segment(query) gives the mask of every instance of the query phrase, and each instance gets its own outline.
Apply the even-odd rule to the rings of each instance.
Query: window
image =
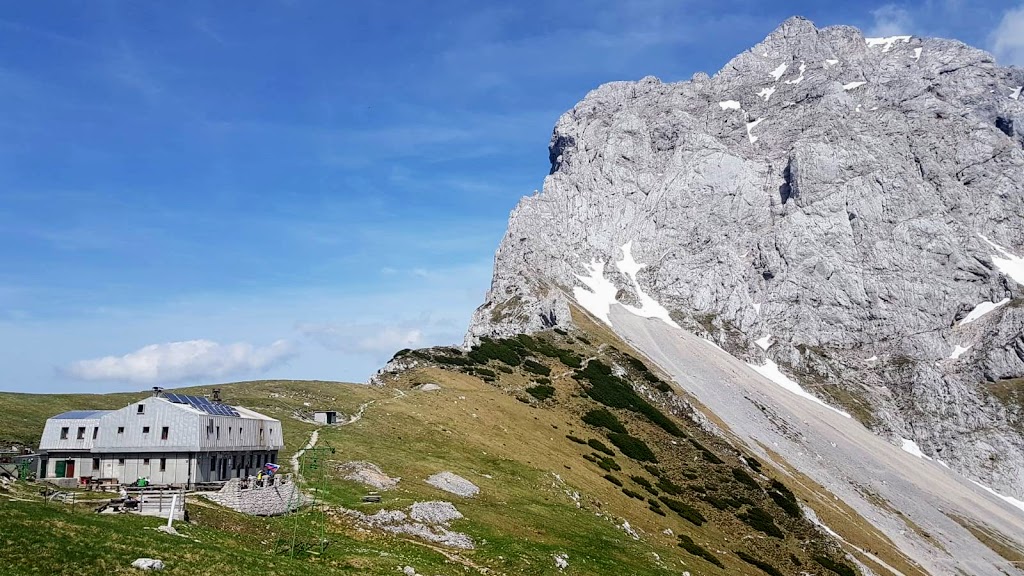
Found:
[[[141,415],[145,413],[145,405],[140,403],[137,407],[137,414]]]
[[[161,458],[160,461],[160,468],[159,468],[161,472],[166,471],[166,458]]]
[[[218,425],[216,428],[216,439],[220,440],[220,428]]]
[[[260,428],[259,433],[259,439],[261,443],[264,439],[264,429],[262,428]]]
[[[64,440],[68,439],[68,435],[69,429],[68,427],[61,427],[60,439]]]
[[[98,435],[98,427],[94,427],[93,430],[92,439],[95,440],[97,439]]]
[[[207,433],[208,437],[213,434],[214,427],[214,423],[212,418],[208,420]]]
[[[92,470],[96,471],[100,469],[100,459],[98,458],[93,458],[92,461]]]
[[[211,457],[210,460],[210,469],[211,473],[216,471],[217,461],[216,457]]]
[[[144,460],[143,458],[143,465],[148,465],[150,464],[150,460],[149,458],[145,458]]]
[[[142,430],[143,435],[144,434],[148,434],[150,431],[150,427],[148,426],[144,426]]]
[[[229,427],[228,428],[228,429],[229,439],[232,435],[233,428]]]
[[[125,464],[125,459],[123,458],[119,458],[118,461],[118,465],[120,466],[124,466]]]
[[[169,435],[169,427],[164,426],[166,427],[162,427],[161,434],[161,440],[167,440]]]
[[[77,432],[77,438],[78,440],[82,440],[86,437],[85,436],[86,427],[78,427]]]
[[[124,432],[124,427],[122,426],[117,428],[117,434],[123,434]]]

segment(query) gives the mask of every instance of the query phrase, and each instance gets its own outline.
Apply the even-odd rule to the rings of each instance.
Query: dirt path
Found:
[[[290,462],[296,482],[301,480],[300,459],[305,452],[307,450],[315,447],[319,436],[319,430],[314,430],[311,435],[309,440],[305,446],[293,455]]]

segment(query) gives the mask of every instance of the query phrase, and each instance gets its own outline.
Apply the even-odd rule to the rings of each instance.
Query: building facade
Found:
[[[266,463],[275,462],[284,442],[280,421],[241,407],[231,406],[203,398],[158,391],[155,395],[117,410],[101,411],[71,411],[47,419],[39,449],[46,452],[43,477],[106,480],[129,484],[144,476],[153,484],[191,486],[199,482],[215,482],[253,475]]]

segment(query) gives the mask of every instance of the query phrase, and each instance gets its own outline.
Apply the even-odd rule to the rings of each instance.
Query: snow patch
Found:
[[[1002,495],[992,489],[973,480],[971,482],[988,492],[1000,499],[1001,499],[1024,512],[1024,502],[1015,498]]]
[[[741,106],[739,102],[732,100],[723,101],[719,102],[719,106],[720,106],[722,110],[741,110]]]
[[[799,76],[795,79],[784,82],[787,84],[793,85],[798,84],[804,79],[804,73],[807,67],[804,62],[801,62],[799,69]]]
[[[755,342],[762,350],[766,350],[770,347],[771,343],[772,336],[769,334],[765,336],[755,341]]]
[[[919,47],[914,49],[914,55],[915,53],[914,60],[918,62],[920,58],[923,51],[923,48]]]
[[[1005,298],[996,303],[989,301],[985,301],[980,303],[959,322],[958,326],[964,325],[979,319],[988,313],[1010,302],[1010,298]]]
[[[746,123],[746,129],[748,137],[749,142],[752,144],[757,141],[758,137],[753,135],[751,131],[765,119],[763,118],[759,118],[755,120]]]
[[[623,305],[627,310],[638,316],[649,318],[658,318],[674,328],[681,328],[671,317],[668,310],[642,290],[635,275],[646,265],[636,262],[631,252],[632,240],[620,247],[623,252],[623,259],[616,263],[616,267],[631,280],[640,304],[639,308],[627,305]],[[614,302],[614,292],[612,298]]]
[[[843,89],[848,91],[859,87],[867,83],[864,81],[857,81],[851,82],[843,85]]]
[[[762,304],[758,303],[753,303],[752,305],[758,315],[760,314]]]
[[[583,266],[588,272],[588,276],[575,275],[577,279],[587,287],[573,287],[573,294],[576,301],[586,310],[611,327],[609,316],[610,306],[616,302],[615,296],[618,290],[613,283],[604,277],[604,263],[596,260]]]
[[[775,81],[779,80],[788,68],[788,64],[780,64],[774,71],[770,72],[770,76],[772,76]]]
[[[949,358],[952,359],[956,359],[969,350],[972,346],[963,347],[959,345],[955,345],[954,349]]]
[[[902,450],[906,452],[919,458],[931,460],[926,456],[917,444],[912,440],[904,438],[901,438],[902,445],[901,446]]]
[[[991,256],[993,262],[998,269],[1003,273],[1019,284],[1024,285],[1024,258],[1018,257],[1001,247],[991,241],[983,235],[979,234],[979,237],[999,252],[1002,257],[995,255]]]
[[[756,94],[761,97],[766,101],[775,93],[776,89],[774,86],[772,87],[765,88]]]
[[[865,38],[866,43],[869,48],[880,45],[884,47],[882,53],[889,52],[894,44],[901,41],[908,44],[912,36],[908,35],[897,35],[897,36],[870,38]]]
[[[866,362],[876,362],[878,359],[877,355],[873,355],[873,356],[867,359],[866,358]]]
[[[827,69],[829,67],[837,65],[840,61],[837,59],[826,59],[824,63],[823,67]]]
[[[768,358],[764,366],[758,366],[748,363],[749,366],[761,375],[785,389],[797,395],[812,401],[847,418],[851,418],[851,415],[843,411],[837,409],[829,405],[806,391],[797,383],[781,372],[777,364]]]
[[[1010,96],[1011,99],[1015,100],[1019,100],[1019,99],[1021,95],[1023,89],[1024,91],[1024,86],[1020,86],[1016,88],[1016,89]]]

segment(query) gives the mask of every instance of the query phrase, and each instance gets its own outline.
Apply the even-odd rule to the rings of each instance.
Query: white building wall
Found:
[[[40,442],[40,450],[91,450],[98,441],[93,440],[94,429],[99,433],[103,433],[100,423],[102,418],[76,419],[66,419],[52,418],[47,420]],[[67,428],[67,439],[61,439],[62,428]],[[83,432],[83,438],[79,440],[78,435],[80,428]]]

